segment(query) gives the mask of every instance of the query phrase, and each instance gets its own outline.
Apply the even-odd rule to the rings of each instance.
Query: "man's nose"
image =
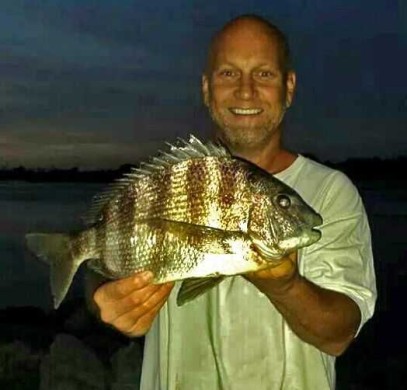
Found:
[[[243,75],[239,80],[238,88],[236,90],[236,97],[237,97],[244,100],[252,99],[255,95],[256,94],[255,83],[251,76],[247,75]]]

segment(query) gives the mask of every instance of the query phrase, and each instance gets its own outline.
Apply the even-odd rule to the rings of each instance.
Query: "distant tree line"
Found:
[[[0,168],[0,180],[16,180],[34,182],[109,182],[129,171],[133,165],[126,164],[115,170],[97,170],[83,171],[76,167],[68,169],[54,168],[47,169],[43,168],[29,169],[22,166],[12,168]]]
[[[45,169],[44,168],[30,169],[21,166],[13,168],[0,168],[0,180],[17,180],[37,182],[109,182],[129,171],[135,165],[126,164],[121,166],[117,169],[84,171],[76,167],[68,169],[61,169],[57,168]],[[406,181],[406,177],[405,172],[407,164],[407,156],[402,156],[392,159],[382,159],[377,157],[371,158],[351,158],[342,162],[323,161],[327,165],[340,170],[347,174],[353,180],[369,179],[373,180],[377,179]],[[320,161],[315,155],[305,153],[306,156],[318,161]]]
[[[405,174],[407,163],[407,156],[401,156],[391,159],[383,159],[378,157],[368,158],[351,158],[341,162],[322,161],[316,156],[312,154],[303,153],[303,155],[316,161],[341,171],[348,175],[352,179],[356,181],[361,180],[395,180],[407,183],[407,177]]]
[[[361,158],[352,158],[339,163],[326,162],[326,164],[345,172],[348,176],[355,180],[366,179],[375,180],[373,179],[390,180],[407,181],[407,177],[405,174],[407,163],[407,156],[400,156],[393,159],[383,159],[376,157],[367,159]]]

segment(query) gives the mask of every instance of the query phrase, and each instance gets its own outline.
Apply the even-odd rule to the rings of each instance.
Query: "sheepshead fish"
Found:
[[[123,278],[137,272],[149,270],[154,273],[154,283],[183,280],[176,302],[180,305],[200,295],[220,282],[225,276],[242,274],[255,271],[279,264],[280,260],[289,253],[318,241],[322,234],[315,227],[322,224],[322,218],[291,188],[270,174],[249,162],[233,156],[222,146],[210,142],[203,143],[192,135],[189,141],[180,140],[166,152],[159,151],[158,155],[110,185],[106,191],[94,198],[93,204],[85,220],[86,226],[82,231],[68,234],[31,233],[26,235],[27,245],[38,257],[51,265],[51,288],[54,299],[54,307],[58,307],[66,295],[79,266],[86,261],[90,268],[111,279]]]

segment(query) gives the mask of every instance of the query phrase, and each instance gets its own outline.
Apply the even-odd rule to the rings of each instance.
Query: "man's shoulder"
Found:
[[[339,170],[324,164],[313,159],[305,156],[300,155],[298,159],[299,159],[299,165],[300,175],[305,178],[309,180],[318,182],[321,181],[333,181],[345,183],[351,183],[350,179],[348,178],[346,174]]]
[[[303,168],[300,174],[301,178],[298,183],[298,190],[313,204],[320,210],[329,208],[331,214],[334,212],[343,213],[347,210],[360,211],[362,206],[360,195],[356,186],[346,174],[341,171],[320,163],[309,158],[304,157]]]
[[[339,173],[343,173],[338,170],[323,163],[309,157],[301,155],[299,155],[299,159],[301,160],[303,168],[314,172],[323,175],[330,175]]]
[[[286,179],[286,183],[290,185],[304,197],[308,202],[312,203],[325,198],[327,195],[332,196],[346,196],[346,194],[353,196],[357,191],[355,186],[345,173],[305,156],[300,155],[294,165],[293,169],[290,174]]]

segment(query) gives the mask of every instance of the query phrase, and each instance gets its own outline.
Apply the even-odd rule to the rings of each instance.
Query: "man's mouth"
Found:
[[[229,108],[229,111],[234,114],[237,115],[256,115],[260,114],[263,110],[264,109],[256,108]]]

